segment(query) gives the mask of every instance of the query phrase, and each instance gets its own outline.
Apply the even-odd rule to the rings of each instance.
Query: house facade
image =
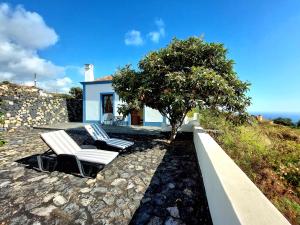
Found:
[[[102,123],[106,123],[110,121],[117,121],[122,116],[118,114],[118,108],[122,102],[119,98],[118,94],[114,90],[112,86],[112,76],[107,76],[97,79],[94,78],[93,65],[91,64],[85,64],[85,81],[80,83],[83,85],[83,122],[86,123],[98,122]],[[142,110],[133,112],[129,115],[122,121],[122,125],[130,125],[153,126],[160,126],[166,122],[164,117],[156,110],[149,107],[145,106]]]

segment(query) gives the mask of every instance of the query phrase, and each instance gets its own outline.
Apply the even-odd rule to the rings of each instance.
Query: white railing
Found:
[[[212,219],[214,225],[279,225],[290,224],[287,220],[263,194],[255,185],[214,140],[209,134],[205,133],[201,127],[194,127],[194,142],[206,192],[209,207]]]

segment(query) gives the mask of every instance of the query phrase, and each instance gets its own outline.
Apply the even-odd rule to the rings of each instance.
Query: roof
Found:
[[[111,75],[107,75],[109,76],[105,76],[100,78],[95,79],[95,81],[112,81],[113,77]]]

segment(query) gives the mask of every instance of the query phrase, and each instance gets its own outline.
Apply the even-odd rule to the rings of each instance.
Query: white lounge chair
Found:
[[[59,131],[54,131],[41,134],[41,137],[44,141],[53,151],[57,156],[62,156],[70,159],[77,163],[78,168],[81,176],[86,177],[86,174],[82,165],[81,161],[98,164],[104,164],[104,165],[108,164],[117,157],[119,153],[117,152],[100,150],[96,149],[82,149],[65,131],[61,130]],[[43,171],[43,163],[42,159],[43,155],[38,155],[38,164],[39,168]]]
[[[121,149],[123,149],[123,150],[133,145],[135,143],[133,142],[116,138],[110,138],[107,133],[103,130],[101,126],[95,123],[93,124],[89,124],[85,125],[85,128],[90,135],[91,135],[95,142],[96,141],[102,141],[106,143],[107,145]]]

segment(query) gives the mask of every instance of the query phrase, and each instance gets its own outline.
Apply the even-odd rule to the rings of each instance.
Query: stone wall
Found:
[[[72,122],[82,122],[82,100],[74,99],[63,95],[49,94],[38,88],[23,86],[12,84],[1,84],[0,86],[0,101],[1,99],[0,111],[4,113],[4,128],[9,130],[19,128],[29,128],[35,126],[45,125],[71,121]]]

